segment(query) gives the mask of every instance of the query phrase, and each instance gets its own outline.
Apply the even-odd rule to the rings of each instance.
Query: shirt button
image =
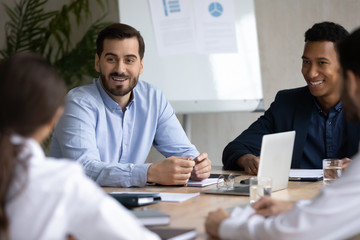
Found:
[[[330,125],[333,123],[330,121],[327,123]]]

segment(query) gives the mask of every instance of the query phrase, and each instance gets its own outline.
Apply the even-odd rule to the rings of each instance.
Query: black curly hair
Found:
[[[314,24],[310,29],[308,29],[305,33],[305,42],[312,41],[330,41],[335,43],[341,40],[342,40],[349,35],[349,32],[342,26],[338,24],[331,22],[326,21],[324,22]]]

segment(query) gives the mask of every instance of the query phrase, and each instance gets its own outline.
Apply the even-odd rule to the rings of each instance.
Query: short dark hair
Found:
[[[343,70],[343,74],[345,74],[347,70],[351,70],[354,74],[360,76],[360,28],[358,28],[348,36],[348,37],[341,41],[337,44],[337,48],[339,55],[339,61],[341,65]]]
[[[343,39],[350,34],[348,32],[343,26],[332,22],[324,21],[326,22],[317,23],[315,24],[309,29],[305,32],[305,42],[312,41],[330,41],[334,43],[335,43]]]
[[[96,41],[97,49],[97,55],[100,57],[103,50],[103,43],[105,39],[120,39],[120,40],[128,38],[136,37],[138,41],[139,45],[139,53],[140,59],[143,59],[145,50],[145,44],[143,38],[138,30],[128,25],[120,23],[115,23],[110,25],[104,29],[99,33]]]

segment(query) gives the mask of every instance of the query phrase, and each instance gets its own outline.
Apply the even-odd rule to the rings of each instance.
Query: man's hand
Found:
[[[343,158],[342,161],[343,159],[342,170],[345,170],[348,166],[351,161],[351,159],[347,158]]]
[[[192,171],[195,164],[195,161],[190,161],[185,157],[175,157],[173,156],[168,158],[152,164],[149,166],[147,174],[147,182],[151,182],[166,185],[185,185],[190,177]]]
[[[252,175],[257,175],[259,163],[260,158],[251,154],[246,154],[237,159],[237,165],[243,168],[246,173]]]
[[[220,208],[218,210],[210,212],[209,213],[205,221],[205,229],[208,234],[214,237],[219,237],[219,231],[220,225],[222,222],[224,220],[230,217],[230,216],[224,209]]]
[[[208,157],[208,154],[206,153],[202,153],[194,159],[195,163],[194,169],[193,170],[191,174],[191,178],[192,180],[196,180],[198,181],[203,180],[209,177],[210,176],[211,168],[211,161]]]
[[[266,217],[271,216],[275,216],[288,211],[293,207],[293,203],[285,201],[276,200],[268,196],[261,197],[258,201],[253,204],[252,203],[252,208],[257,212],[255,213]]]

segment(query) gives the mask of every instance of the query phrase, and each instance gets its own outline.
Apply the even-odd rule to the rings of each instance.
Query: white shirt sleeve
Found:
[[[360,210],[359,206],[360,198],[360,189],[359,185],[360,181],[360,157],[356,156],[342,177],[330,185],[323,188],[319,195],[313,201],[299,201],[290,211],[275,217],[264,218],[258,215],[251,215],[251,211],[245,209],[239,214],[223,221],[220,226],[219,233],[222,239],[289,239],[293,240],[314,239],[346,239],[359,234],[360,226],[359,222]]]
[[[73,175],[72,181],[69,181],[69,186],[66,186],[69,192],[68,205],[70,215],[68,217],[68,229],[70,230],[70,234],[74,235],[77,239],[105,239],[109,240],[114,239],[159,239],[159,237],[145,228],[130,212],[109,196],[100,189],[89,179],[82,174]]]

